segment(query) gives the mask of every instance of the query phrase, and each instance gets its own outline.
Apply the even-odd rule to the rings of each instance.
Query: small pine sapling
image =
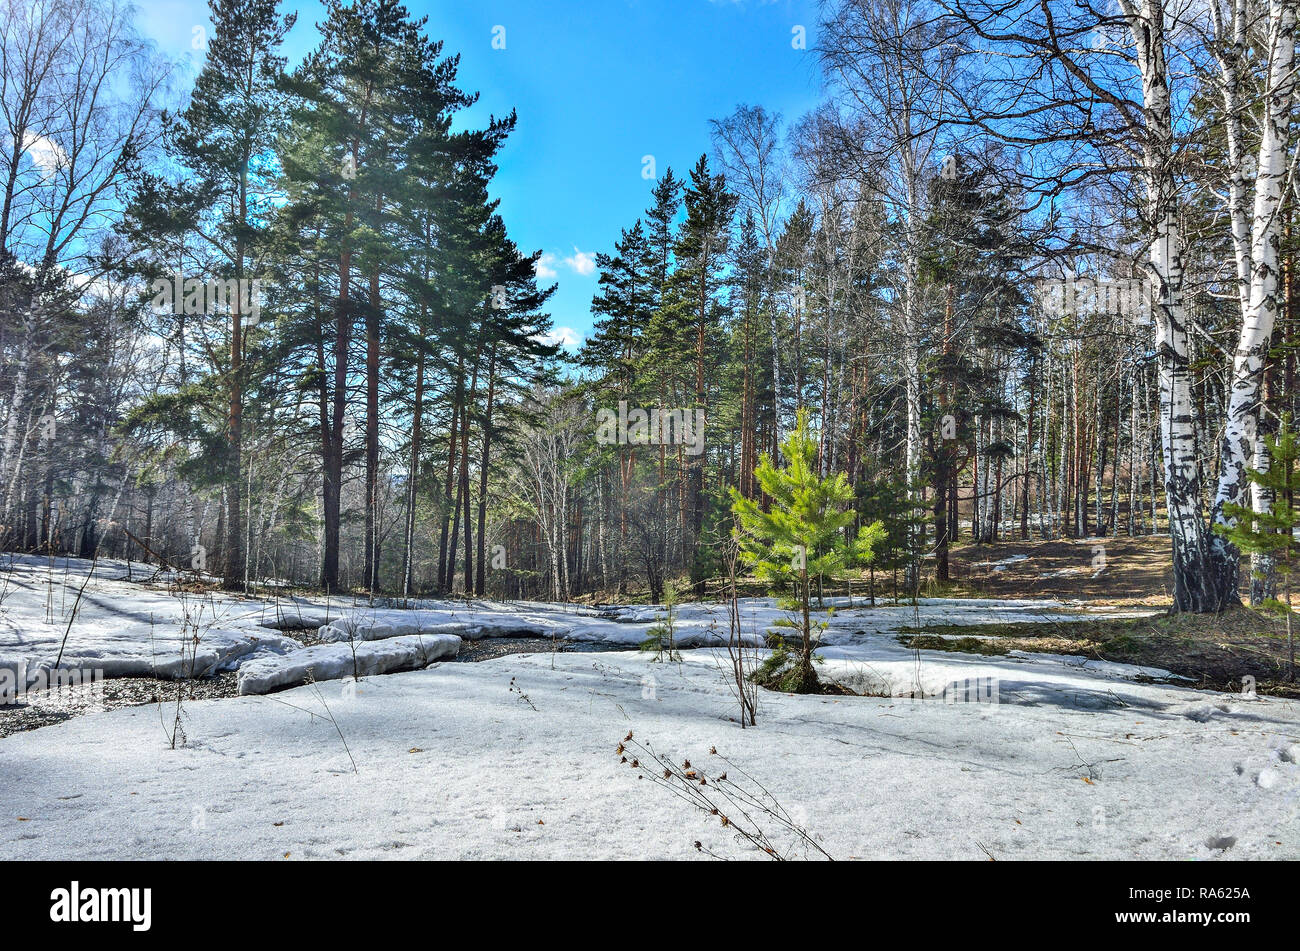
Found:
[[[647,632],[647,636],[640,646],[640,650],[656,653],[650,662],[680,662],[682,658],[675,645],[675,631],[677,612],[677,590],[674,583],[667,582],[664,589],[665,612]]]
[[[781,606],[796,616],[776,623],[798,632],[798,654],[792,654],[781,642],[757,675],[766,682],[788,692],[811,693],[820,688],[813,664],[813,652],[817,637],[830,621],[812,622],[811,601],[814,580],[838,575],[853,562],[863,562],[884,529],[877,522],[862,531],[852,544],[845,538],[845,529],[855,521],[854,494],[843,472],[823,479],[817,471],[817,439],[810,434],[807,411],[799,413],[797,424],[781,446],[787,465],[779,467],[765,454],[754,474],[770,504],[766,512],[758,499],[747,499],[732,489],[732,510],[738,522],[740,555],[761,580],[772,582],[775,590],[793,590],[793,596],[781,599]]]

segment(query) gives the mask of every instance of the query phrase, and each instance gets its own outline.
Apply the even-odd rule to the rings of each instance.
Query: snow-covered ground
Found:
[[[918,606],[843,607],[830,623],[820,674],[881,696],[761,696],[758,727],[741,730],[726,679],[726,650],[687,650],[681,663],[658,663],[638,651],[514,655],[472,665],[438,662],[462,638],[519,631],[634,645],[659,613],[646,608],[588,609],[548,605],[421,603],[416,613],[347,609],[344,626],[387,635],[277,653],[260,645],[268,623],[292,607],[304,615],[293,627],[336,623],[340,606],[306,602],[271,607],[216,596],[205,601],[214,629],[259,642],[227,662],[245,674],[295,683],[320,650],[402,649],[420,670],[315,683],[275,693],[185,704],[185,746],[172,751],[160,709],[151,705],[93,714],[0,739],[0,822],[10,823],[0,859],[62,854],[90,858],[436,858],[693,857],[695,841],[722,855],[753,855],[718,822],[622,764],[614,749],[629,731],[670,760],[766,788],[835,858],[1300,858],[1300,710],[1294,702],[1240,697],[1148,682],[1136,668],[1037,653],[997,657],[905,650],[893,635],[901,624],[1067,619],[1066,606],[1045,602],[931,601]],[[86,586],[64,657],[159,656],[142,650],[184,624],[185,613],[166,595],[114,577],[121,567],[100,565]],[[0,657],[45,657],[63,636],[86,563],[70,564],[71,594],[17,561],[0,612]],[[724,609],[690,604],[680,612],[683,633],[725,629]],[[753,599],[742,606],[747,631],[762,631],[780,614],[769,599]],[[791,845],[766,817],[756,816],[783,848]]]
[[[683,858],[695,856],[693,841],[723,854],[751,855],[713,820],[620,764],[615,745],[629,732],[678,764],[685,759],[716,774],[710,747],[761,784],[837,858],[984,858],[1135,858],[1300,858],[1300,713],[1293,705],[1116,681],[1099,673],[952,657],[922,659],[922,668],[933,681],[1001,677],[996,703],[864,697],[803,697],[763,694],[758,727],[741,731],[714,650],[687,652],[681,664],[654,664],[638,653],[515,655],[481,664],[441,664],[426,670],[187,706],[187,747],[170,751],[154,707],[137,707],[84,717],[0,740],[0,780],[10,833],[0,845],[0,859],[73,854],[88,858]],[[1225,852],[1206,843],[1236,840]]]

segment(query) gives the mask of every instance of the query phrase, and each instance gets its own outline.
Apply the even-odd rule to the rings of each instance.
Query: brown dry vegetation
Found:
[[[953,550],[949,565],[956,587],[974,595],[997,598],[1043,598],[1096,601],[1116,605],[1147,605],[1164,608],[1172,603],[1172,575],[1170,543],[1167,535],[1128,537],[1014,541],[983,545],[965,544]],[[1024,560],[1000,566],[995,564],[1019,555],[1029,556]],[[1094,562],[1103,551],[1105,567],[1098,572]]]

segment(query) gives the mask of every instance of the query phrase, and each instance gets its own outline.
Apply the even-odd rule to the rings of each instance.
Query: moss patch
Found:
[[[914,649],[937,650],[975,654],[990,656],[1006,654],[1010,648],[1003,643],[972,637],[944,637],[933,634],[918,634],[914,635],[903,635],[898,638],[906,647]]]

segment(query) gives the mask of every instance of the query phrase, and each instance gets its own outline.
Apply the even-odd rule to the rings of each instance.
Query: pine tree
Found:
[[[286,59],[279,53],[285,34],[292,28],[297,14],[278,15],[278,0],[208,0],[214,30],[186,110],[167,119],[166,152],[184,174],[174,186],[150,174],[139,179],[123,229],[155,260],[145,268],[155,273],[181,267],[188,246],[193,246],[193,260],[207,281],[235,282],[236,293],[225,293],[227,314],[214,315],[228,326],[226,351],[213,353],[208,384],[191,394],[221,407],[224,444],[207,463],[225,498],[225,528],[220,561],[225,588],[241,588],[247,583],[247,536],[244,450],[246,392],[251,382],[247,354],[250,332],[257,325],[261,304],[254,289],[269,244],[276,185],[272,158],[274,143],[285,127],[287,113],[279,86]]]
[[[678,594],[676,583],[668,582],[664,588],[664,599],[665,613],[657,618],[656,623],[646,631],[646,639],[639,645],[642,651],[655,653],[650,662],[682,662],[682,656],[675,643],[677,622]]]
[[[742,495],[752,498],[757,490],[753,473],[757,464],[760,426],[760,404],[771,397],[771,387],[760,389],[769,379],[759,368],[770,365],[770,338],[760,330],[766,316],[764,309],[771,306],[765,291],[768,282],[767,255],[758,235],[757,224],[752,211],[746,214],[739,230],[738,240],[733,244],[733,264],[731,387],[739,404],[733,415],[740,442],[738,468],[734,479]]]
[[[593,386],[598,408],[622,400],[631,401],[640,376],[638,369],[645,350],[655,295],[652,273],[652,253],[642,221],[638,219],[630,229],[624,229],[612,255],[600,253],[596,256],[599,289],[592,302],[592,313],[598,316],[579,357],[579,363],[601,375]],[[605,446],[605,453],[618,467],[618,541],[615,553],[618,592],[625,593],[629,552],[628,506],[638,452],[638,446]]]
[[[892,571],[895,580],[894,597],[898,597],[896,581],[900,569],[905,570],[919,563],[924,553],[922,526],[926,516],[926,505],[914,498],[902,481],[882,478],[874,480],[861,479],[855,488],[855,502],[860,522],[867,525],[876,524],[881,526],[881,533],[873,548],[869,567]],[[875,603],[874,573],[871,580],[870,597]]]
[[[675,241],[674,222],[682,203],[681,192],[684,185],[669,166],[662,178],[658,180],[652,194],[654,204],[646,211],[647,237],[650,254],[651,285],[656,307],[662,306],[672,262],[673,245]]]
[[[624,229],[612,255],[597,253],[596,263],[599,270],[598,291],[592,302],[592,314],[597,315],[580,359],[581,364],[599,371],[611,379],[613,392],[621,399],[629,396],[636,378],[636,365],[645,345],[644,339],[653,304],[651,268],[651,251],[642,222],[639,218],[630,229]]]
[[[816,692],[819,680],[813,667],[814,627],[811,618],[812,589],[818,578],[834,577],[855,563],[865,563],[885,531],[879,521],[863,529],[851,544],[843,531],[854,522],[853,492],[844,473],[822,478],[817,469],[817,439],[810,435],[808,413],[803,411],[781,447],[786,464],[778,468],[766,453],[754,473],[771,506],[766,512],[758,500],[744,498],[734,487],[731,491],[732,510],[737,519],[741,559],[753,568],[760,579],[776,583],[778,589],[793,589],[794,597],[782,600],[785,607],[798,613],[798,619],[783,625],[795,628],[801,639],[799,654],[787,665],[784,651],[778,651],[766,675],[783,690],[798,693]],[[829,622],[822,622],[815,627],[822,631]]]
[[[721,361],[721,329],[726,310],[718,296],[724,284],[724,274],[730,242],[730,230],[738,197],[727,190],[724,176],[710,173],[706,156],[702,155],[692,170],[684,198],[686,217],[673,250],[677,267],[671,278],[671,304],[663,310],[679,356],[692,351],[694,358],[693,375],[685,390],[691,393],[694,408],[710,412],[711,381]],[[683,559],[689,566],[696,595],[704,594],[703,532],[705,511],[704,472],[706,454],[699,454],[686,462],[688,530],[683,533]]]
[[[1247,469],[1247,476],[1251,483],[1271,490],[1273,501],[1268,511],[1256,513],[1249,505],[1232,504],[1225,507],[1225,513],[1237,522],[1234,526],[1216,525],[1216,529],[1243,552],[1272,555],[1273,569],[1282,581],[1284,599],[1271,598],[1262,603],[1261,609],[1285,617],[1290,667],[1289,679],[1294,680],[1296,673],[1291,601],[1292,589],[1291,577],[1300,559],[1300,543],[1295,534],[1300,525],[1300,510],[1295,507],[1295,495],[1300,486],[1300,441],[1293,429],[1290,414],[1284,414],[1276,436],[1266,440],[1269,462],[1267,470]]]
[[[790,327],[792,331],[790,361],[793,378],[794,409],[796,413],[805,406],[808,372],[807,349],[805,342],[808,332],[810,294],[807,289],[810,277],[812,244],[815,227],[815,216],[807,204],[801,199],[790,216],[776,244],[773,275],[776,282],[776,298],[788,308]]]
[[[351,4],[330,0],[321,43],[287,81],[296,98],[291,129],[280,150],[289,198],[283,214],[289,222],[309,222],[310,228],[290,227],[311,259],[306,270],[322,272],[333,325],[327,328],[314,307],[310,319],[317,331],[303,336],[318,352],[314,373],[324,410],[319,417],[319,438],[322,461],[324,538],[320,584],[330,590],[338,587],[345,440],[354,330],[359,320],[364,325],[366,398],[365,583],[372,590],[379,586],[376,513],[378,484],[380,348],[387,320],[382,278],[406,260],[394,222],[412,186],[411,164],[421,165],[416,150],[430,150],[429,138],[446,140],[452,114],[476,100],[455,86],[458,57],[442,57],[442,45],[423,36],[424,19],[415,20],[397,0],[360,0]],[[488,291],[477,274],[476,299],[486,299]]]
[[[984,168],[932,181],[927,248],[921,259],[923,278],[935,285],[943,299],[942,321],[929,328],[933,354],[923,365],[928,393],[925,472],[932,490],[936,581],[949,581],[949,546],[955,539],[958,478],[973,464],[1002,466],[1013,450],[1007,442],[991,439],[981,445],[976,423],[1002,422],[1019,418],[1008,402],[999,357],[1030,350],[1035,342],[1022,325],[1025,301],[1015,282],[1028,251],[1026,238],[1017,230],[1018,210]],[[977,512],[993,506],[976,485],[971,489]],[[997,532],[996,521],[988,522],[990,532]],[[977,535],[976,541],[994,541]]]
[[[494,442],[499,440],[508,451],[507,428],[514,421],[508,413],[497,410],[516,403],[519,396],[548,375],[546,369],[559,352],[558,346],[545,341],[551,327],[551,316],[542,310],[558,286],[538,287],[536,270],[542,251],[524,255],[506,233],[505,223],[495,215],[486,232],[487,243],[483,261],[492,295],[482,306],[481,340],[471,372],[471,402],[481,393],[481,408],[475,410],[480,429],[479,490],[477,516],[478,545],[476,569],[470,558],[469,505],[469,484],[463,487],[466,501],[465,588],[481,596],[485,592],[487,500]],[[467,438],[462,440],[462,472],[468,474],[469,451]],[[495,411],[505,421],[494,420]]]

